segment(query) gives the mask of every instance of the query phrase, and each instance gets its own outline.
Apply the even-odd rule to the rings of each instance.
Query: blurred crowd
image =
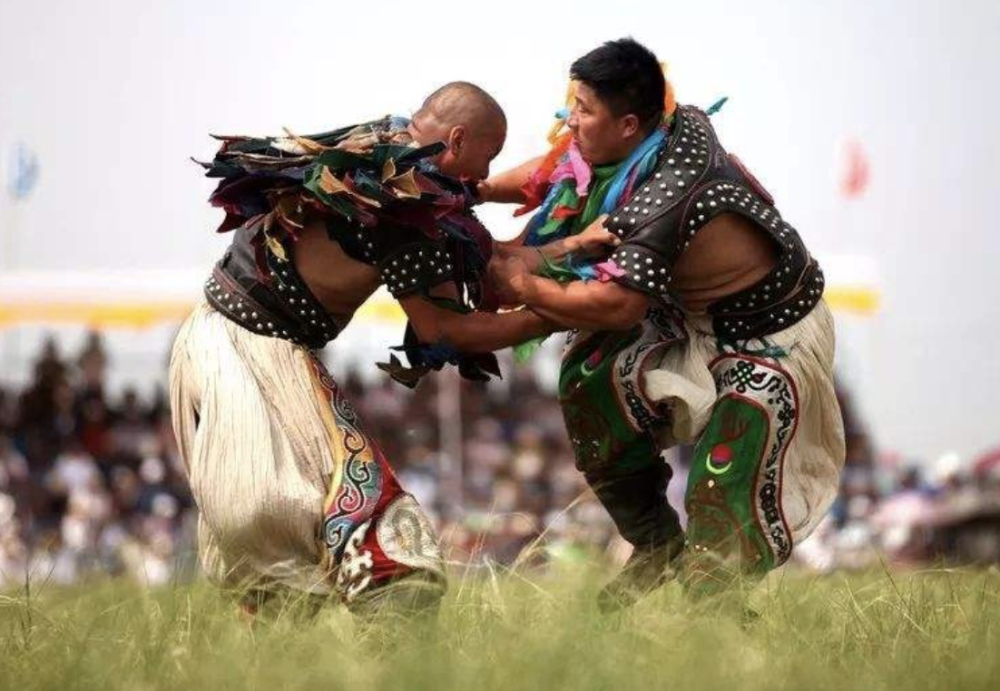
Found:
[[[0,388],[0,587],[15,587],[29,574],[33,580],[64,584],[103,574],[123,575],[152,585],[188,579],[197,574],[194,506],[173,440],[166,397],[162,389],[144,398],[131,389],[112,397],[106,389],[108,357],[99,334],[94,333],[78,353],[62,354],[53,340],[38,354],[30,384],[17,392]],[[486,387],[458,380],[452,372],[429,377],[413,392],[384,379],[368,380],[349,370],[337,378],[394,465],[402,483],[438,522],[448,558],[460,562],[592,559],[628,552],[576,470],[557,402],[526,368],[508,368],[507,380]],[[842,494],[815,536],[801,546],[796,558],[811,569],[867,568],[886,555],[897,561],[921,563],[941,557],[962,562],[1000,562],[1000,452],[972,464],[953,464],[948,472],[929,473],[926,464],[896,460],[876,463],[867,428],[846,396],[841,397],[849,444]],[[683,449],[669,458],[675,469],[671,500],[681,511],[686,469]]]
[[[51,340],[35,360],[31,383],[20,391],[0,390],[0,587],[23,582],[25,572],[45,582],[72,583],[92,575],[116,574],[155,584],[188,578],[196,573],[196,511],[173,439],[166,393],[160,389],[144,399],[131,389],[111,397],[106,386],[108,359],[99,334],[94,333],[79,353],[63,354]],[[439,526],[449,559],[465,562],[488,559],[510,564],[522,554],[557,554],[566,558],[588,558],[612,543],[613,527],[575,470],[558,407],[527,371],[518,370],[509,381],[485,387],[460,380],[452,373],[429,377],[414,392],[381,377],[369,384],[355,371],[338,373],[337,380],[393,463],[403,487],[415,495]],[[525,551],[543,532],[545,548]]]
[[[841,408],[845,421],[847,456],[839,495],[830,512],[811,537],[796,550],[796,558],[810,568],[821,571],[878,567],[887,560],[897,565],[918,565],[939,562],[955,565],[970,564],[1000,564],[1000,447],[968,460],[951,453],[937,459],[910,459],[891,454],[882,454],[876,463],[865,424],[858,419],[851,401],[841,392]]]
[[[26,572],[38,579],[61,583],[72,583],[92,573],[127,573],[146,582],[162,583],[173,578],[185,548],[191,545],[193,503],[180,470],[171,432],[168,405],[162,392],[146,402],[129,389],[116,400],[110,400],[105,389],[107,357],[98,334],[92,334],[81,352],[71,359],[62,359],[54,341],[49,341],[35,363],[32,381],[22,392],[0,390],[0,581],[21,582]]]

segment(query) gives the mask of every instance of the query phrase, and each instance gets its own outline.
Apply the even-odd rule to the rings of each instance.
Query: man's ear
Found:
[[[630,137],[634,135],[639,131],[640,123],[639,118],[633,114],[628,114],[621,119],[621,131],[624,138]]]
[[[449,130],[448,141],[448,146],[450,153],[454,156],[458,156],[466,144],[467,131],[465,125],[456,125]]]

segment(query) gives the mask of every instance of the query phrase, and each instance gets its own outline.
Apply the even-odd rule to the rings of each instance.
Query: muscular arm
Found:
[[[478,191],[483,202],[506,203],[523,203],[526,199],[521,189],[532,173],[544,161],[544,156],[539,156],[516,167],[493,176],[479,184]]]
[[[537,273],[542,264],[542,256],[550,262],[558,263],[571,254],[591,258],[604,257],[615,247],[621,244],[620,238],[605,229],[604,225],[607,215],[601,215],[580,233],[534,248],[523,245],[523,234],[513,241],[494,243],[494,261],[504,262],[510,259],[519,260],[525,264],[531,273]]]
[[[613,282],[585,281],[575,281],[565,284],[524,273],[512,281],[518,296],[532,311],[566,328],[590,330],[625,330],[642,320],[648,308],[648,299],[646,295]]]
[[[510,271],[509,267],[519,266],[520,270],[535,274],[542,273],[543,257],[550,262],[559,263],[572,253],[578,257],[595,258],[605,257],[614,248],[621,244],[620,238],[603,227],[606,216],[600,216],[580,233],[548,244],[538,248],[496,243],[494,245],[494,256],[490,263],[490,278],[503,305],[518,305],[523,303],[510,284],[512,279],[516,278],[518,271]]]
[[[446,343],[462,353],[483,353],[510,347],[539,336],[547,335],[559,329],[557,325],[530,310],[523,310],[501,314],[478,312],[463,314],[439,307],[421,296],[415,295],[401,298],[400,303],[420,340],[427,343]]]
[[[581,244],[578,236],[570,236],[536,248],[525,246],[519,242],[520,238],[510,242],[494,242],[494,261],[506,261],[513,258],[521,260],[528,268],[530,272],[537,273],[542,265],[542,255],[550,262],[557,263],[563,260],[567,255],[577,253],[581,250]]]

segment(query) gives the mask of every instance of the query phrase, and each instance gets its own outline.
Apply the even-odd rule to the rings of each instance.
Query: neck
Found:
[[[654,130],[635,134],[630,138],[623,142],[622,149],[618,157],[604,165],[616,165],[628,159],[643,142],[652,134]]]

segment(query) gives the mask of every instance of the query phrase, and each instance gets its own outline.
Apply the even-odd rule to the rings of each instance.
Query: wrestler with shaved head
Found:
[[[505,113],[493,97],[476,85],[465,82],[452,82],[433,92],[414,115],[408,129],[415,141],[443,141],[448,146],[437,160],[438,168],[447,174],[472,181],[480,181],[488,178],[490,162],[499,154],[505,141],[507,124]]]
[[[432,92],[411,119],[393,117],[312,136],[267,138],[226,137],[207,175],[221,179],[211,201],[227,213],[220,231],[235,230],[234,240],[206,283],[205,298],[180,330],[171,359],[171,399],[176,436],[199,512],[200,561],[211,579],[255,596],[286,588],[336,597],[364,612],[388,603],[434,609],[444,589],[444,569],[433,529],[413,497],[402,490],[378,444],[372,440],[315,352],[343,331],[358,308],[384,284],[411,320],[404,346],[410,369],[394,359],[388,370],[411,386],[419,375],[450,363],[470,378],[483,379],[496,368],[490,352],[551,332],[551,323],[527,309],[498,315],[489,311],[486,277],[493,242],[470,210],[469,186],[484,180],[506,137],[506,118],[496,100],[476,85],[457,81]],[[575,237],[543,248],[556,261],[580,241]]]

